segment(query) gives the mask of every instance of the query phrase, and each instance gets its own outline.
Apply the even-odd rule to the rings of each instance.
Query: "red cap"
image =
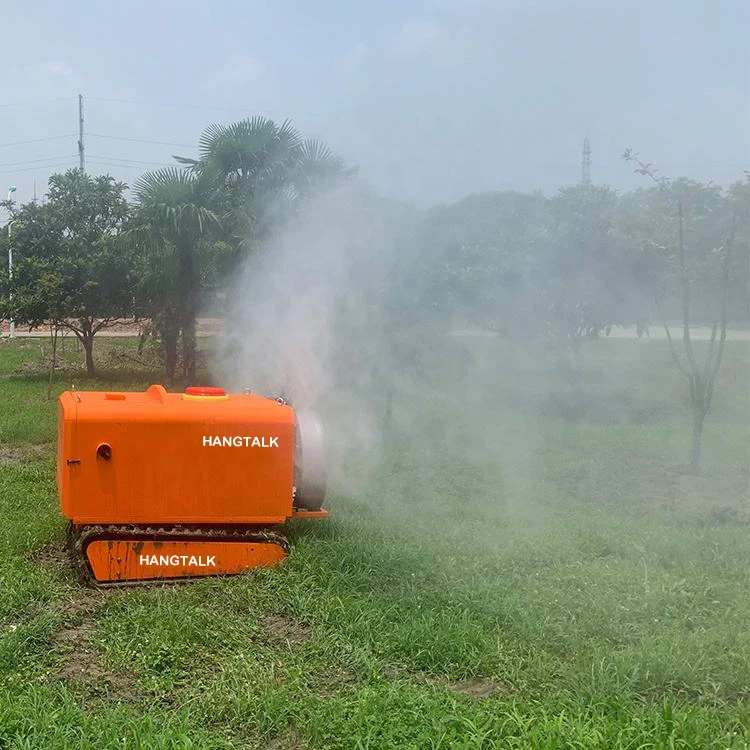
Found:
[[[225,389],[220,387],[196,386],[185,387],[185,394],[196,396],[225,396]]]

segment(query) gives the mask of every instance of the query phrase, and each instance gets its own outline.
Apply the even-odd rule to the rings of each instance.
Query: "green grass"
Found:
[[[584,393],[550,371],[550,359],[483,340],[471,343],[464,371],[426,370],[422,388],[402,386],[384,439],[363,428],[358,438],[331,444],[333,484],[330,521],[297,523],[292,554],[283,568],[171,587],[98,593],[80,588],[60,554],[64,533],[54,487],[55,402],[46,400],[47,379],[32,366],[40,357],[38,343],[20,342],[0,346],[0,501],[0,748],[577,748],[586,749],[748,748],[750,742],[750,583],[747,345],[731,344],[704,436],[704,471],[698,478],[683,473],[690,439],[685,386],[660,342],[602,341],[585,349]],[[129,367],[117,353],[129,350],[130,342],[100,343],[101,358],[111,365],[93,385],[80,374],[80,354],[69,352],[54,393],[65,387],[142,387],[156,376]],[[335,436],[364,421],[361,404],[332,402],[326,424]]]

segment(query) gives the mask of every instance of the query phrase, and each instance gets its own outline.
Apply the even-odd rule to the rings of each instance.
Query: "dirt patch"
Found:
[[[73,652],[58,672],[59,679],[80,684],[96,696],[119,702],[132,702],[137,700],[136,681],[132,675],[110,671],[104,666],[94,646]]]
[[[99,647],[92,642],[94,627],[91,621],[85,620],[56,631],[52,636],[52,643],[65,650],[64,660],[57,673],[58,679],[73,682],[84,687],[93,695],[115,701],[133,701],[137,699],[136,680],[132,673],[115,672],[105,666]],[[69,604],[68,610],[76,614],[87,613],[90,602],[83,600]]]
[[[77,562],[70,550],[62,541],[57,541],[38,548],[32,551],[27,558],[29,562],[45,569],[54,576],[59,583],[64,586],[72,600],[79,603],[86,602],[85,606],[102,601],[105,595],[110,592],[90,588],[83,583],[85,578],[80,562]]]
[[[51,639],[54,645],[78,645],[89,642],[94,629],[92,625],[87,623],[74,626],[66,627],[53,633]]]
[[[512,692],[510,686],[498,680],[482,677],[476,677],[456,682],[451,682],[445,678],[423,673],[413,673],[403,668],[392,665],[386,665],[382,671],[384,676],[391,681],[402,680],[416,681],[449,690],[454,693],[479,700],[489,698],[497,695],[508,694]]]
[[[10,445],[0,445],[0,466],[7,465],[15,465],[46,458],[52,455],[52,451],[51,444],[47,443],[40,444],[24,443]]]
[[[83,589],[76,592],[74,596],[62,606],[62,610],[65,615],[71,619],[80,615],[89,616],[94,612],[110,597],[115,593],[112,591],[101,591],[93,589]]]
[[[304,750],[308,747],[301,736],[295,729],[283,736],[271,739],[265,746],[264,750]]]
[[[732,525],[745,526],[750,525],[750,508],[747,507],[743,508],[731,506],[717,506],[709,511],[707,518],[707,523],[712,524]]]
[[[35,550],[28,560],[50,570],[59,578],[64,579],[67,598],[57,606],[67,622],[51,635],[51,642],[62,653],[62,661],[57,671],[57,679],[70,682],[85,689],[86,693],[93,698],[112,700],[120,702],[137,700],[136,679],[131,673],[123,673],[111,670],[105,664],[101,650],[93,641],[95,629],[94,618],[96,612],[116,591],[90,588],[74,583],[79,574],[68,549],[61,543],[53,543]]]
[[[508,686],[501,682],[485,678],[472,678],[472,679],[450,684],[449,689],[455,693],[477,699],[486,699],[501,694],[507,694],[511,691]]]
[[[136,679],[133,674],[114,671],[106,666],[101,649],[93,640],[95,629],[95,613],[114,592],[83,588],[75,588],[69,592],[69,598],[59,606],[67,622],[51,635],[51,642],[61,652],[62,660],[57,672],[57,678],[83,687],[91,697],[124,702],[137,700]],[[72,563],[65,550],[58,547],[49,546],[38,551],[35,557],[36,561],[59,570],[66,566],[72,569]]]
[[[70,555],[62,543],[51,543],[36,549],[29,555],[28,559],[32,563],[48,569],[54,572],[63,571],[69,571],[73,567]]]
[[[312,635],[310,626],[299,622],[283,615],[270,613],[260,616],[261,623],[268,634],[270,641],[278,643],[283,643],[290,647],[300,646],[308,641]]]
[[[355,675],[339,667],[337,667],[324,673],[320,679],[320,685],[318,691],[320,695],[326,698],[334,697],[338,695],[344,690],[357,685],[359,681]]]
[[[31,377],[48,376],[52,365],[51,345],[48,345],[49,353],[43,347],[40,358],[41,359],[26,361],[14,370],[14,374],[27,377]],[[60,345],[58,342],[58,352],[55,358],[55,370],[58,374],[65,373],[83,372],[84,368],[76,361],[67,356],[62,355],[60,349]]]

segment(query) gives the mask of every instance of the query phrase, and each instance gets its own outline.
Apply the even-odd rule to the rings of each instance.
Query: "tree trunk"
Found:
[[[165,356],[166,380],[171,384],[174,380],[177,368],[178,356],[178,344],[180,328],[180,322],[179,313],[172,308],[166,307],[155,321],[159,337],[164,348]]]
[[[194,252],[188,241],[184,241],[178,249],[179,263],[179,284],[180,298],[183,351],[183,370],[185,378],[190,381],[194,381],[196,376],[196,314],[197,310],[196,299],[199,283]]]
[[[52,355],[48,380],[47,399],[51,399],[52,386],[54,373],[56,366],[57,339],[58,335],[58,327],[55,325],[51,327]]]
[[[162,334],[163,345],[165,349],[166,369],[166,378],[170,383],[174,381],[177,365],[177,354],[178,334],[177,330],[172,329]]]
[[[392,423],[393,405],[393,384],[388,384],[385,397],[384,420],[384,428],[390,428]]]
[[[182,339],[183,341],[183,369],[185,378],[191,382],[195,381],[196,375],[196,331],[195,310],[194,305],[188,303],[183,325]]]
[[[87,375],[92,378],[96,376],[95,365],[93,357],[93,352],[94,334],[90,332],[85,332],[81,338],[81,340],[85,353],[85,358],[87,371]]]
[[[707,397],[707,383],[704,376],[695,371],[689,379],[691,403],[693,411],[693,431],[690,472],[694,474],[698,474],[700,470],[701,446],[701,440],[705,417],[708,410]]]
[[[693,425],[692,446],[690,472],[697,475],[700,471],[701,449],[702,434],[704,423],[704,415],[699,412],[694,413]]]

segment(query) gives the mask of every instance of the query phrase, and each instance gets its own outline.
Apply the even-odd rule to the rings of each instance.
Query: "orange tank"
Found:
[[[257,565],[271,565],[284,558],[288,544],[275,528],[292,518],[328,515],[321,507],[325,492],[320,430],[312,415],[299,415],[285,402],[249,394],[226,394],[222,389],[190,388],[184,393],[170,393],[155,384],[142,393],[65,391],[59,398],[57,478],[62,513],[71,521],[74,542],[86,563],[88,574],[99,583],[168,579],[241,572]]]

